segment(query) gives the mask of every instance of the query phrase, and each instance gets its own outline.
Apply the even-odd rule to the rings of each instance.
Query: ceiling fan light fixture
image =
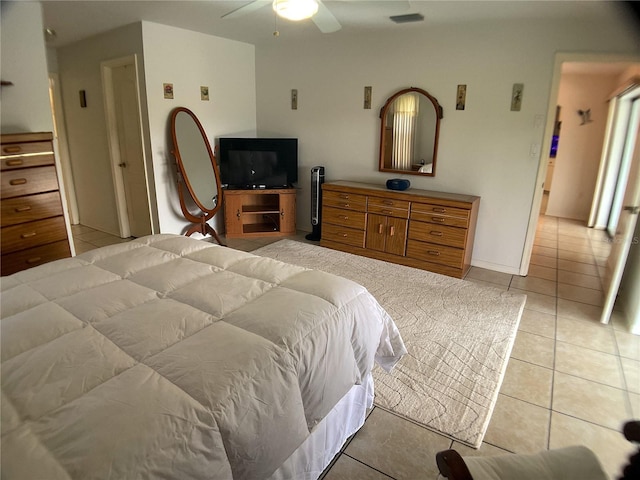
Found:
[[[292,21],[298,21],[310,18],[317,13],[319,7],[317,2],[314,0],[273,0],[273,9],[277,14],[277,15]]]

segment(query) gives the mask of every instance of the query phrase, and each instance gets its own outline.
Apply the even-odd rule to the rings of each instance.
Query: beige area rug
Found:
[[[305,267],[321,270],[348,278],[366,287],[396,322],[408,351],[390,375],[377,366],[374,370],[376,405],[472,447],[479,447],[486,432],[504,375],[526,299],[526,295],[516,294],[433,273],[290,240],[282,240],[251,252]]]

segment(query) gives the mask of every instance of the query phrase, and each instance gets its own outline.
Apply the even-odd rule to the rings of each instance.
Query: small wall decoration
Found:
[[[465,84],[461,84],[457,86],[456,105],[456,110],[463,110],[465,109],[466,99],[466,93],[467,85]]]
[[[80,90],[79,93],[80,108],[85,108],[87,107],[86,98],[86,91],[84,90]]]
[[[511,111],[521,111],[522,100],[523,94],[524,84],[520,83],[513,84],[511,103]]]
[[[579,116],[580,116],[582,121],[580,125],[584,125],[593,121],[590,117],[590,109],[585,109],[587,110],[578,110],[577,112]]]
[[[173,99],[174,97],[173,84],[171,83],[163,83],[164,97],[166,99]]]
[[[297,89],[292,89],[291,92],[291,109],[293,110],[297,110],[298,102],[298,93]]]
[[[371,109],[372,90],[372,86],[365,86],[364,89],[364,109]]]
[[[200,87],[201,99],[203,101],[209,101],[209,87],[207,86],[202,86]]]

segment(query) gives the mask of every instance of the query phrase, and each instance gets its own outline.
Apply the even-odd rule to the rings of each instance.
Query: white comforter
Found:
[[[74,258],[46,264],[2,279],[1,357],[2,361],[2,477],[8,479],[186,478],[259,479],[268,477],[304,440],[312,429],[345,393],[368,374],[375,360],[389,370],[406,350],[392,320],[364,288],[346,279],[179,236],[157,235],[92,251]]]

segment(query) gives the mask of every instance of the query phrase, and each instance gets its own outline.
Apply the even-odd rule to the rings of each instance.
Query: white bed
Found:
[[[56,479],[129,478],[316,479],[347,438],[361,426],[374,397],[371,370],[375,361],[389,371],[406,351],[393,321],[364,288],[343,278],[176,235],[155,235],[85,253],[75,258],[49,263],[2,279],[1,355],[2,361],[2,477],[9,479],[39,478]]]

